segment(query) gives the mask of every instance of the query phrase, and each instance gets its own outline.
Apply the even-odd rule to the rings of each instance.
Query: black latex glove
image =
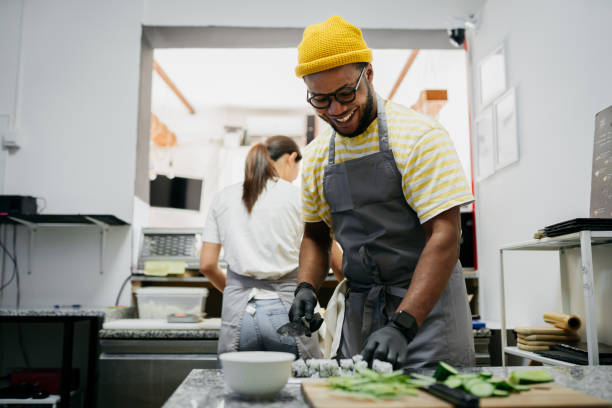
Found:
[[[314,288],[311,284],[303,282],[297,286],[295,293],[295,297],[289,312],[289,320],[292,322],[303,322],[303,320],[308,322],[310,331],[314,332],[319,329],[323,322],[323,319],[319,318],[315,319],[314,310],[317,304],[317,299]]]
[[[400,326],[391,321],[385,326],[375,331],[367,338],[364,349],[360,353],[371,368],[373,360],[376,359],[389,362],[396,368],[404,367],[408,361],[408,344],[413,340],[416,335],[416,330],[412,331],[403,330]]]

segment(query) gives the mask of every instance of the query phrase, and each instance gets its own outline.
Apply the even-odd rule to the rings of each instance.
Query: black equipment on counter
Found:
[[[547,226],[544,230],[547,237],[553,237],[583,230],[600,231],[607,231],[612,230],[612,218],[576,218],[571,220],[570,220]]]
[[[7,195],[0,195],[0,214],[5,215],[30,215],[37,214],[37,207],[36,198],[31,196]]]

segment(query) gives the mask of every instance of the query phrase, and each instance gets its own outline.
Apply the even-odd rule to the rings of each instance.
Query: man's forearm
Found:
[[[327,275],[329,268],[329,261],[331,240],[329,236],[329,229],[322,223],[316,223],[314,224],[306,224],[304,234],[300,248],[299,265],[298,282],[306,282],[311,284],[315,289],[319,288]]]
[[[443,223],[436,226],[428,232],[426,228],[426,243],[415,269],[408,291],[398,309],[406,311],[414,316],[420,326],[433,308],[445,289],[458,259],[459,253],[460,227],[454,225],[455,219],[458,215],[458,209],[444,215],[445,219]]]

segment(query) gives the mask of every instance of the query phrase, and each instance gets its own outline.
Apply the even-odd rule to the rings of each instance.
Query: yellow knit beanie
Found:
[[[351,63],[372,62],[372,51],[367,46],[362,36],[361,29],[347,22],[342,17],[334,16],[321,23],[311,25],[305,28],[302,41],[298,46],[298,64],[295,69],[296,77],[301,77]]]

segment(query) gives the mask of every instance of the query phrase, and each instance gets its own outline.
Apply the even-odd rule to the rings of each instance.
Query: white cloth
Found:
[[[340,344],[342,329],[344,318],[346,293],[347,291],[347,280],[345,279],[337,285],[331,297],[325,310],[324,321],[323,356],[323,358],[329,359],[336,357]]]
[[[300,191],[298,187],[282,179],[268,181],[264,190],[260,195],[249,214],[242,200],[242,183],[231,185],[220,191],[215,197],[208,214],[203,233],[203,242],[222,244],[225,260],[232,271],[238,274],[259,279],[277,279],[296,269],[298,265],[299,249],[303,232],[303,224],[301,220],[301,212]],[[250,297],[254,296],[259,299],[278,297],[271,293],[254,289]]]

